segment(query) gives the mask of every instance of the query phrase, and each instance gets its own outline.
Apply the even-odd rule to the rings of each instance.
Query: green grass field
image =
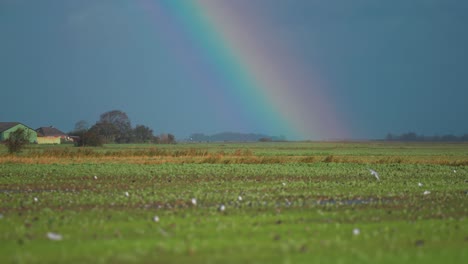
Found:
[[[297,263],[464,263],[468,258],[468,200],[468,144],[415,143],[411,144],[374,142],[354,143],[311,142],[307,143],[268,143],[238,144],[228,143],[160,145],[109,145],[95,149],[82,149],[69,146],[30,146],[20,155],[8,155],[0,145],[0,262],[6,263]],[[47,238],[49,231],[61,235],[61,241]],[[380,181],[370,174],[369,169],[379,172]]]

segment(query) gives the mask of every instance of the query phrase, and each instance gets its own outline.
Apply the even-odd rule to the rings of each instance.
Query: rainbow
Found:
[[[326,86],[315,76],[310,76],[310,66],[306,65],[298,55],[294,56],[285,44],[278,42],[274,32],[269,32],[260,28],[260,17],[239,8],[235,5],[235,1],[214,1],[210,0],[184,1],[140,0],[142,6],[151,19],[152,23],[168,51],[183,67],[182,71],[191,81],[210,85],[202,85],[204,90],[200,92],[213,99],[213,105],[221,114],[235,111],[240,112],[235,120],[219,118],[218,122],[229,122],[242,130],[263,129],[255,132],[262,132],[274,135],[285,135],[290,139],[311,139],[342,138],[346,136],[346,132],[340,124],[330,99],[326,93]],[[228,101],[240,107],[233,110],[224,107]],[[190,42],[190,48],[185,44]]]

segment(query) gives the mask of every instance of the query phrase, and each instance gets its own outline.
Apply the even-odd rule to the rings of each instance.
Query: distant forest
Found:
[[[99,119],[95,124],[90,127],[86,121],[82,120],[78,121],[75,125],[75,129],[68,133],[74,140],[77,146],[98,146],[108,143],[144,143],[167,144],[176,144],[175,135],[163,133],[155,136],[152,129],[144,125],[137,125],[133,127],[129,118],[126,113],[120,110],[113,110],[101,114]],[[206,135],[202,133],[197,133],[191,134],[189,138],[183,141],[194,142],[280,142],[287,141],[286,136],[272,136],[263,134],[249,133],[225,132],[211,135]],[[391,141],[416,142],[468,142],[468,134],[458,136],[451,134],[430,136],[420,135],[413,132],[409,132],[400,135],[388,133],[384,141]]]
[[[167,144],[175,144],[176,140],[174,134],[167,134],[163,133],[155,136],[152,129],[144,125],[140,125],[132,126],[130,119],[126,113],[120,110],[113,110],[101,114],[99,119],[95,124],[90,127],[86,121],[82,120],[78,121],[75,125],[75,129],[67,134],[74,139],[77,146],[100,146],[109,143],[144,143]],[[282,136],[277,137],[260,134],[248,133],[250,134],[230,132],[225,132],[212,135],[207,135],[200,133],[193,134],[185,141],[194,142],[257,142],[286,141],[286,137]]]
[[[468,134],[465,134],[461,136],[458,136],[450,134],[439,136],[440,135],[431,136],[419,135],[413,132],[409,132],[399,135],[395,135],[390,133],[386,136],[385,140],[388,141],[397,141],[420,142],[468,142]]]
[[[206,135],[202,133],[195,133],[191,135],[188,141],[197,142],[251,142],[260,141],[264,142],[277,141],[287,141],[285,136],[274,137],[276,136],[270,136],[262,134],[248,133],[224,132],[223,133],[219,133],[211,135]]]

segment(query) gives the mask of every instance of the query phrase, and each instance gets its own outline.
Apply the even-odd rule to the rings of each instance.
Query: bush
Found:
[[[77,143],[77,146],[91,146],[95,147],[102,146],[103,144],[103,139],[96,133],[92,131],[86,131],[80,135],[80,138]]]
[[[162,134],[156,137],[155,138],[155,143],[158,144],[176,144],[175,136],[171,134]]]
[[[25,145],[29,143],[29,132],[21,128],[20,128],[9,134],[9,139],[5,140],[5,144],[7,147],[10,154],[14,153],[18,153],[22,150]]]

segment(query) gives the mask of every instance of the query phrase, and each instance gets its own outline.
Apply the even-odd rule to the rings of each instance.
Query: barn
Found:
[[[36,131],[25,125],[21,123],[17,122],[0,122],[0,142],[8,139],[11,133],[15,131],[20,128],[25,130],[29,139],[30,144],[31,143],[36,143],[37,141],[37,135]]]
[[[70,138],[63,132],[52,126],[48,127],[41,127],[37,129],[36,128],[37,136],[37,143],[40,144],[59,144],[63,141],[62,140],[66,141]]]

